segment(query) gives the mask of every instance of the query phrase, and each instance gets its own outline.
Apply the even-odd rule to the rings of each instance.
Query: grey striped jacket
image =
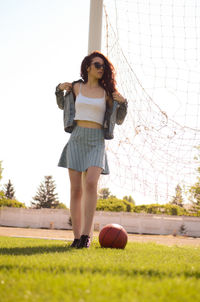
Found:
[[[114,130],[115,124],[121,125],[123,122],[127,113],[127,102],[118,104],[118,102],[113,100],[113,105],[111,110],[107,105],[106,107],[106,111],[105,111],[103,127],[104,133],[104,138],[107,139],[113,139],[114,137]],[[76,124],[74,120],[75,114],[75,96],[72,89],[72,91],[64,95],[63,91],[59,90],[58,86],[56,87],[56,91],[55,93],[58,107],[63,110],[64,130],[67,132],[71,133],[73,130]],[[72,83],[72,87],[76,83],[82,81],[80,80]]]

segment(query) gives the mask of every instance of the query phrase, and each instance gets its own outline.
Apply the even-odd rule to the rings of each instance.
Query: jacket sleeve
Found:
[[[127,112],[128,104],[126,100],[124,103],[122,103],[118,104],[118,107],[116,117],[116,124],[121,125],[123,122],[126,116]]]
[[[64,108],[64,93],[63,91],[59,89],[59,85],[60,85],[59,83],[56,87],[56,91],[55,92],[57,104],[59,108],[63,110]]]

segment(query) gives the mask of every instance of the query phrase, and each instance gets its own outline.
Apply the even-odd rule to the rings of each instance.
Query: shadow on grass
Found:
[[[66,265],[67,266],[61,265],[57,265],[52,267],[51,265],[44,267],[36,266],[12,265],[4,265],[0,265],[0,271],[4,270],[9,271],[16,271],[24,273],[36,272],[40,273],[44,272],[50,274],[50,273],[63,274],[67,273],[68,274],[72,274],[73,276],[78,275],[90,274],[92,275],[99,274],[103,276],[107,276],[112,275],[110,276],[131,277],[156,278],[158,279],[183,277],[186,278],[191,278],[200,279],[200,271],[184,271],[180,272],[168,271],[162,271],[151,269],[142,269],[124,268],[120,267],[112,269],[111,267],[103,268],[96,266],[90,267],[79,265],[73,267]]]
[[[4,248],[0,248],[0,255],[20,255],[24,256],[37,254],[52,253],[57,253],[70,252],[73,250],[69,245],[63,246],[53,245],[51,246],[36,246],[18,247]]]

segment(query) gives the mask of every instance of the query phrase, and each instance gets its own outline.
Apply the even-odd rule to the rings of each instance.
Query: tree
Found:
[[[57,208],[59,204],[59,201],[57,197],[58,194],[54,192],[56,188],[55,183],[53,180],[52,176],[45,176],[45,178],[44,182],[41,183],[39,188],[36,194],[33,198],[34,201],[37,201],[35,202],[31,202],[31,205],[36,208],[38,209],[41,208]]]
[[[110,197],[111,191],[110,193],[109,188],[103,188],[99,190],[98,193],[98,199],[106,199]]]
[[[197,182],[189,188],[188,192],[189,194],[189,199],[192,203],[197,205],[200,206],[200,178],[199,175],[197,178]]]
[[[191,201],[192,205],[192,206],[191,210],[195,212],[199,212],[200,214],[200,177],[198,177],[198,181],[192,186],[190,187],[188,192],[189,194],[189,200]]]
[[[2,178],[3,167],[2,169],[2,161],[0,161],[0,182]],[[4,199],[5,197],[4,193],[0,188],[0,200]]]
[[[7,199],[14,200],[15,198],[15,192],[14,187],[9,178],[8,184],[4,185],[5,189],[4,190],[5,196]]]
[[[135,202],[133,198],[131,197],[133,196],[128,195],[130,196],[125,196],[124,195],[123,200],[129,201],[127,202],[130,202],[135,205]]]
[[[179,184],[178,184],[175,189],[176,194],[173,198],[171,202],[171,204],[177,205],[183,207],[183,200],[182,193],[182,189]]]
[[[2,165],[2,161],[0,161],[0,181],[2,178],[2,174],[3,170]]]
[[[193,205],[193,211],[196,212],[200,213],[200,175],[200,166],[199,165],[198,167],[197,170],[196,170],[198,174],[197,175],[197,182],[189,188],[188,192],[187,192],[189,196],[189,199]],[[196,147],[196,148],[198,151],[197,157],[196,155],[194,159],[197,163],[197,164],[200,165],[200,146]]]
[[[5,199],[5,195],[3,191],[1,189],[0,192],[0,201],[4,199]]]

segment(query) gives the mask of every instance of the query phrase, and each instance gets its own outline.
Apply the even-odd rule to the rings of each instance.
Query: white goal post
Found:
[[[88,48],[88,53],[90,53],[95,50],[101,51],[101,42],[102,28],[102,24],[103,4],[103,0],[90,0],[90,14],[89,29]]]

